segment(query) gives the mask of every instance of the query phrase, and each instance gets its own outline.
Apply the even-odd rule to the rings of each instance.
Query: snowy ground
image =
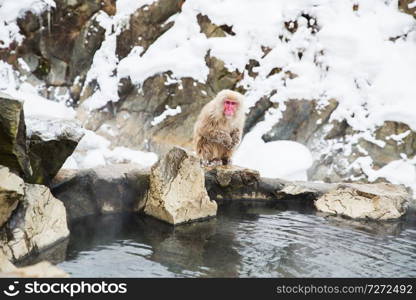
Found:
[[[97,79],[100,89],[82,104],[88,109],[99,108],[109,101],[117,101],[117,85],[121,77],[129,76],[135,84],[141,84],[146,78],[159,72],[172,71],[172,80],[180,82],[181,77],[191,77],[204,83],[209,73],[204,58],[207,51],[224,61],[230,70],[238,69],[242,72],[250,59],[258,60],[261,65],[253,70],[259,74],[255,79],[247,76],[242,84],[248,91],[246,95],[249,107],[262,96],[268,94],[275,89],[279,91],[271,100],[281,104],[278,110],[270,110],[264,120],[244,140],[235,158],[235,163],[260,170],[264,176],[294,179],[305,179],[306,170],[312,163],[311,153],[304,147],[296,143],[284,141],[265,144],[260,138],[280,117],[284,107],[283,102],[289,99],[319,99],[323,104],[333,97],[340,102],[333,119],[344,119],[365,138],[377,143],[372,134],[374,128],[387,120],[405,122],[416,132],[416,23],[414,18],[399,11],[397,0],[261,0],[257,1],[247,0],[186,0],[180,13],[171,18],[176,24],[151,45],[143,56],[141,47],[135,47],[127,57],[119,61],[115,54],[116,37],[127,23],[128,17],[138,7],[150,4],[156,0],[117,0],[117,15],[111,17],[102,11],[97,20],[106,31],[106,39],[96,54],[87,80]],[[403,183],[416,189],[416,158],[395,161],[377,171],[373,170],[371,158],[367,157],[356,161],[372,181],[383,175],[396,183]],[[20,41],[22,37],[16,31],[14,21],[22,9],[31,7],[44,9],[54,5],[53,1],[0,1],[0,15],[0,38],[7,37],[5,46],[12,40]],[[87,134],[91,139],[90,149],[86,145],[89,141],[80,143],[84,156],[73,157],[66,166],[87,167],[100,163],[111,157],[115,161],[136,155],[127,149],[108,150],[105,141],[96,141],[92,134]],[[223,38],[207,38],[200,30],[196,16],[200,13],[208,16],[214,24],[228,24],[236,34]],[[14,84],[8,65],[0,63],[0,90],[19,90],[19,84]],[[179,108],[170,108],[160,116],[181,112]],[[267,76],[276,67],[282,68],[282,72]],[[291,28],[298,27],[293,35],[285,26],[285,22]],[[296,74],[296,78],[288,79],[286,71]],[[264,47],[270,48],[270,52],[264,56]],[[138,159],[150,162],[147,158],[138,155]],[[256,155],[258,149],[262,149],[262,156]]]

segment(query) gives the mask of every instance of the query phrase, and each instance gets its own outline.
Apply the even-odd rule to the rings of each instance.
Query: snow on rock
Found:
[[[27,136],[30,137],[35,135],[43,141],[51,141],[57,139],[69,139],[77,141],[83,136],[84,130],[79,123],[75,120],[68,119],[46,118],[41,117],[25,116],[25,121],[27,129]]]
[[[97,80],[98,86],[98,90],[91,96],[83,102],[83,106],[89,110],[93,110],[102,107],[108,102],[118,102],[118,86],[119,78],[117,75],[117,69],[119,62],[116,53],[117,36],[121,33],[122,29],[126,27],[128,23],[130,15],[143,6],[152,4],[155,0],[120,0],[116,2],[116,15],[110,16],[101,10],[97,17],[98,24],[105,29],[105,38],[100,48],[95,53],[92,65],[87,75],[85,86],[93,80]]]
[[[52,0],[22,0],[16,1],[0,0],[0,49],[9,47],[11,43],[15,41],[19,43],[23,41],[23,37],[20,33],[20,30],[16,23],[16,19],[23,16],[28,10],[36,14],[40,14],[46,10],[50,10],[52,6],[55,7],[55,2]]]
[[[175,109],[171,108],[167,105],[165,106],[166,110],[163,113],[156,117],[155,117],[151,123],[152,126],[154,126],[162,122],[169,116],[173,116],[178,114],[182,112],[180,105],[179,107],[178,105]]]
[[[364,157],[356,160],[355,164],[360,166],[361,168],[368,177],[369,182],[373,182],[378,179],[381,178],[385,179],[394,184],[403,184],[408,187],[412,188],[413,191],[416,191],[416,157],[412,159],[408,159],[404,157],[403,159],[393,161],[378,170],[374,170],[372,166],[372,161],[370,157]]]

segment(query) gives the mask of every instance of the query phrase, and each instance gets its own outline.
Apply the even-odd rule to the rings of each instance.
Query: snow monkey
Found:
[[[198,117],[194,127],[194,144],[198,155],[201,159],[204,165],[227,165],[231,163],[231,158],[234,152],[237,148],[241,140],[245,119],[244,96],[237,92],[229,90],[222,90],[217,96],[203,107]]]

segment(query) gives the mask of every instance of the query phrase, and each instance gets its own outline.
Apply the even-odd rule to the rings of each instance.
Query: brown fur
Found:
[[[239,144],[241,140],[245,120],[244,107],[244,97],[240,93],[229,90],[223,90],[217,94],[217,96],[203,107],[194,127],[194,143],[196,152],[205,164],[217,164],[221,163],[225,165],[229,164],[232,156]],[[226,117],[223,112],[223,103],[226,98],[232,99],[239,103],[235,114],[231,117]]]

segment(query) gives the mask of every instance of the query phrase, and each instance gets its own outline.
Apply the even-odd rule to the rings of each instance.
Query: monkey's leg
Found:
[[[223,157],[221,160],[223,165],[230,165],[231,163],[231,159],[228,157]]]

